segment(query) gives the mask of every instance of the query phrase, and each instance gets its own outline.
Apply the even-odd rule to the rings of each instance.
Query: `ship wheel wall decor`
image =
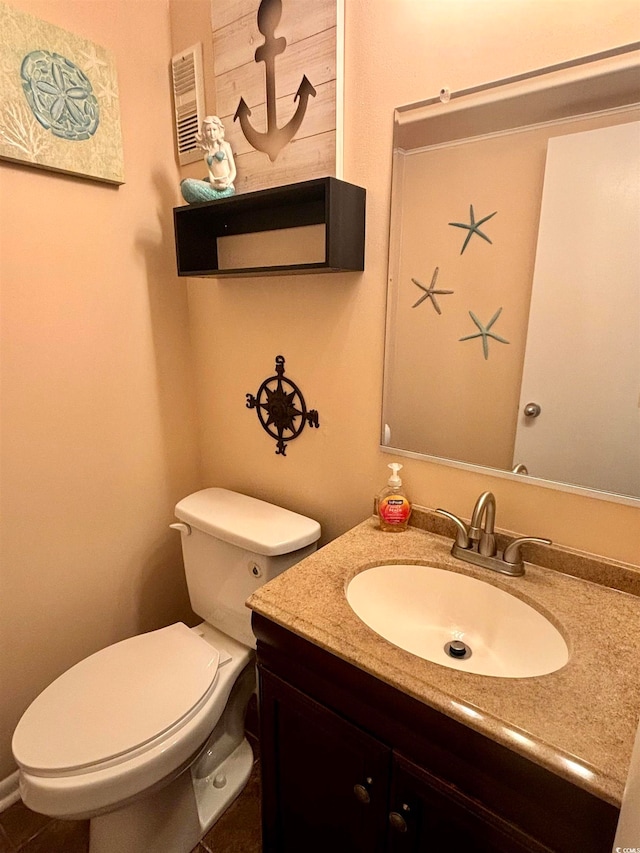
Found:
[[[276,375],[270,377],[262,383],[256,395],[246,394],[246,408],[257,410],[259,420],[263,428],[277,443],[276,454],[285,455],[287,443],[298,437],[302,432],[306,423],[313,428],[319,428],[319,416],[316,410],[307,410],[303,395],[295,383],[284,377],[285,358],[279,354],[275,360]]]

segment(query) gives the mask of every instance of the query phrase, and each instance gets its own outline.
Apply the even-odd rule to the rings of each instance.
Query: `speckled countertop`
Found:
[[[414,509],[413,523],[419,525],[399,534],[381,533],[373,516],[255,592],[248,601],[249,608],[367,672],[543,766],[618,807],[621,802],[640,710],[640,569],[556,547],[534,546],[525,556],[537,564],[527,563],[525,576],[513,579],[457,560],[450,555],[452,539],[438,534],[449,531],[446,521],[428,511]],[[426,563],[465,573],[512,593],[538,609],[559,628],[569,647],[570,661],[558,672],[531,678],[498,678],[471,674],[428,662],[388,643],[359,620],[346,601],[345,586],[355,574],[378,563]]]

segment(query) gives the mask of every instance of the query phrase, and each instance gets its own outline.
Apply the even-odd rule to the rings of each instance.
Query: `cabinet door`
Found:
[[[390,830],[388,853],[444,853],[448,851],[463,851],[469,853],[549,853],[549,849],[525,834],[455,788],[396,754],[395,755],[389,817]]]
[[[260,669],[261,759],[262,764],[264,853],[384,853],[391,752],[386,746],[264,670]]]

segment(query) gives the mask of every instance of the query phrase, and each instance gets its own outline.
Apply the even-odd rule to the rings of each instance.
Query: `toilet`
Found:
[[[205,620],[193,629],[179,623],[118,642],[79,662],[49,685],[26,710],[15,731],[11,748],[19,768],[21,798],[30,809],[57,818],[90,819],[90,853],[189,853],[246,784],[254,759],[244,733],[244,717],[249,699],[255,688],[254,639],[245,602],[254,590],[313,552],[321,532],[318,522],[251,497],[220,488],[207,488],[182,499],[174,509],[178,522],[170,526],[180,532],[188,590],[194,612]]]

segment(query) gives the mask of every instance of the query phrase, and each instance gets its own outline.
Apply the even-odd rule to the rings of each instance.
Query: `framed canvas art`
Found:
[[[107,50],[92,42],[0,2],[0,158],[37,167],[117,184],[124,183],[123,159],[118,90],[115,63]]]

